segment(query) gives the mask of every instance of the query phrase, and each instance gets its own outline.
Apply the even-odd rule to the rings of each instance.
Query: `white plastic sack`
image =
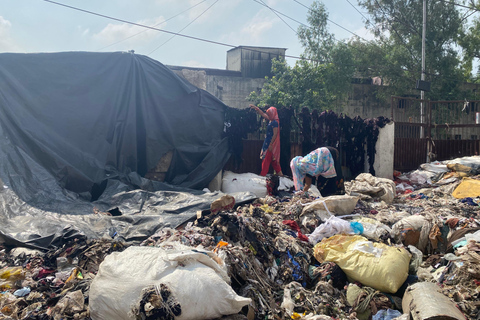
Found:
[[[253,193],[260,198],[264,198],[267,194],[266,182],[266,178],[262,176],[253,173],[249,173],[237,174],[230,171],[225,171],[222,180],[222,187],[221,191],[225,193],[230,194],[238,192],[244,192],[249,191]]]
[[[407,190],[411,190],[413,193],[414,189],[411,185],[402,182],[396,185],[396,189],[398,193],[402,193],[406,191]]]
[[[435,173],[440,173],[447,172],[451,171],[447,168],[446,164],[436,161],[433,161],[435,162],[421,164],[420,167],[423,170]]]
[[[294,188],[294,184],[293,180],[286,177],[279,177],[279,185],[278,190],[289,191]]]
[[[252,300],[237,295],[228,283],[229,279],[223,261],[213,253],[184,246],[178,243],[169,243],[170,247],[161,248],[155,247],[130,247],[122,252],[116,252],[108,255],[101,264],[97,275],[91,284],[89,305],[91,318],[95,320],[115,319],[122,320],[135,320],[133,310],[138,307],[144,289],[163,286],[168,288],[171,292],[170,299],[174,299],[181,309],[181,314],[175,317],[176,320],[210,319],[237,313]],[[224,265],[219,265],[214,259]]]
[[[467,242],[467,243],[471,241],[480,242],[480,230],[473,233],[470,233],[465,235],[465,239]]]
[[[383,236],[391,233],[392,229],[387,226],[383,224],[382,223],[370,218],[363,217],[359,219],[354,220],[361,223],[364,229],[362,235],[370,239],[376,240],[378,241]]]
[[[399,240],[400,235],[402,231],[402,230],[406,229],[421,230],[426,220],[424,216],[418,215],[413,215],[402,219],[394,224],[392,228],[391,236],[397,240]]]
[[[427,183],[427,182],[431,184],[431,180],[430,179],[427,175],[423,173],[418,170],[416,170],[409,175],[410,182],[416,185],[422,185]]]
[[[302,211],[302,215],[312,212],[316,213],[320,218],[324,217],[328,217],[333,214],[339,216],[348,215],[352,213],[358,201],[358,197],[351,196],[347,195],[335,195],[316,200],[306,205]]]
[[[334,216],[329,217],[324,223],[318,226],[311,234],[307,235],[310,243],[314,245],[321,241],[324,238],[328,238],[334,235],[339,234],[353,234],[353,230],[352,230],[350,222],[341,219]]]
[[[362,195],[367,198],[378,198],[388,203],[392,203],[396,193],[396,188],[395,183],[391,180],[383,178],[378,178],[368,173],[361,173],[354,180],[349,183],[346,183],[346,190],[348,194],[353,195]]]

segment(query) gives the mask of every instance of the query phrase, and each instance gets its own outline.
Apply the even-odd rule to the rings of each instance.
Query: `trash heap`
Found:
[[[268,196],[235,206],[233,197],[226,195],[213,204],[210,210],[199,211],[196,218],[178,228],[162,228],[136,246],[107,239],[71,241],[55,251],[42,252],[23,248],[4,248],[0,253],[0,319],[260,319],[408,319],[409,313],[416,319],[480,319],[480,174],[480,156],[453,163],[433,163],[413,172],[397,175],[394,181],[362,173],[346,185],[347,195],[319,198],[304,193],[281,197]]]

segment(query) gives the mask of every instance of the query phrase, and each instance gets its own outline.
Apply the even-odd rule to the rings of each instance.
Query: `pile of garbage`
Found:
[[[323,198],[307,194],[268,195],[238,206],[233,197],[226,195],[212,204],[210,210],[199,211],[196,218],[178,228],[163,228],[134,246],[109,239],[73,240],[57,249],[46,252],[22,248],[3,248],[0,252],[0,319],[270,319],[408,319],[410,314],[416,319],[479,319],[480,312],[480,157],[472,157],[453,163],[433,163],[411,173],[397,174],[394,181],[362,173],[346,185],[346,195]]]

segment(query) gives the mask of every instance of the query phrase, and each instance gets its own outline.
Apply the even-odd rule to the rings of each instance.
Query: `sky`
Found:
[[[225,44],[229,46],[195,40],[165,33],[79,11],[42,0],[0,0],[0,52],[16,52],[25,53],[79,51],[106,52],[134,50],[136,54],[146,55],[166,65],[226,69],[226,52],[234,46],[257,46],[287,48],[286,55],[299,56],[303,51],[295,32],[300,22],[306,24],[308,8],[314,0],[100,0],[55,0],[56,2],[122,20],[211,41]],[[363,18],[356,8],[366,16],[355,0],[323,0],[330,17],[329,29],[338,40],[348,39],[355,34],[367,39],[373,38],[364,27]],[[288,63],[293,65],[296,59],[287,59]],[[278,17],[270,8],[277,10]]]

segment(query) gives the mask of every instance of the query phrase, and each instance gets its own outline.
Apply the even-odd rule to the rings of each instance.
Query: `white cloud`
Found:
[[[237,36],[242,43],[245,44],[257,45],[264,41],[265,33],[272,29],[274,25],[277,21],[275,17],[265,14],[268,12],[265,10],[261,10],[251,19],[245,23],[240,32]]]
[[[189,22],[195,20],[195,24],[198,23],[217,22],[219,18],[219,15],[226,16],[230,15],[237,7],[241,2],[241,0],[233,0],[221,1],[221,0],[217,2],[215,1],[206,1],[198,5],[186,12],[187,17]],[[189,3],[191,7],[199,3],[199,0],[190,0]]]
[[[81,34],[82,37],[85,37],[89,35],[90,31],[90,29],[89,28],[85,28],[82,26],[77,26],[77,30],[79,34]]]
[[[207,66],[202,63],[199,62],[195,60],[188,60],[190,61],[186,61],[181,64],[183,66],[189,67],[202,68],[206,68]]]
[[[124,23],[122,24],[115,24],[109,23],[103,30],[93,35],[93,39],[103,44],[110,44],[127,39],[129,44],[143,44],[157,37],[160,32],[142,27]],[[159,16],[158,18],[142,20],[135,23],[161,29],[165,27],[167,24],[162,22],[165,20],[163,16]]]
[[[2,36],[2,37],[7,35],[10,28],[11,28],[11,22],[5,19],[1,16],[0,17],[0,36]]]
[[[207,21],[211,16],[211,15],[215,13],[213,9],[218,5],[216,2],[210,2],[206,1],[198,5],[191,9],[187,12],[188,16],[188,20],[189,22],[195,20],[195,23],[201,23]],[[192,6],[198,3],[198,0],[190,0],[189,3]]]
[[[357,35],[361,37],[366,40],[371,41],[375,39],[374,34],[364,27],[357,29],[353,32]]]
[[[12,26],[10,21],[0,16],[0,51],[20,51],[20,48],[11,37],[10,34],[10,30]]]

